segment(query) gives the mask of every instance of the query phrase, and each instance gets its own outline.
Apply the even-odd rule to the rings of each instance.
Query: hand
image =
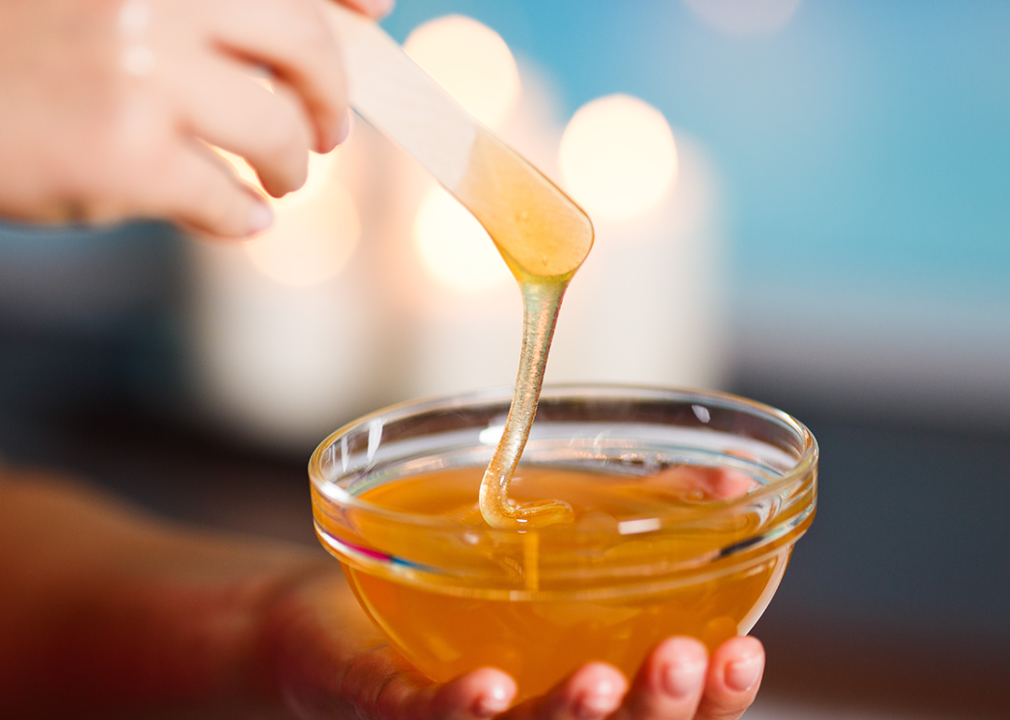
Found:
[[[545,695],[508,709],[517,689],[512,678],[497,669],[481,668],[446,684],[432,684],[390,648],[359,607],[333,561],[279,543],[180,530],[122,506],[108,498],[45,474],[17,472],[0,467],[0,589],[0,687],[0,705],[15,715],[41,718],[135,716],[156,711],[211,717],[248,716],[308,720],[343,718],[467,720],[495,716],[517,720],[559,720],[612,717],[616,720],[732,720],[740,716],[756,696],[765,658],[760,643],[749,636],[730,639],[708,660],[704,646],[690,638],[671,638],[657,645],[630,684],[616,668],[602,663],[588,663]]]
[[[617,720],[733,720],[740,717],[756,696],[764,664],[764,652],[759,640],[737,636],[723,644],[709,660],[703,644],[691,638],[671,638],[656,646],[630,685],[618,669],[603,663],[588,663],[545,695],[508,709],[517,688],[509,675],[492,668],[479,669],[446,684],[433,684],[393,651],[360,610],[342,578],[332,576],[315,579],[281,598],[268,630],[269,677],[296,717],[306,720],[332,720],[345,717],[380,718],[384,720],[427,718],[450,720],[475,720],[496,716],[509,720],[556,720],[610,718]]]
[[[690,637],[668,638],[653,649],[630,684],[617,668],[600,662],[586,664],[546,694],[509,709],[517,687],[510,676],[493,668],[482,668],[441,686],[427,680],[396,654],[362,613],[341,577],[323,577],[293,590],[279,601],[274,620],[268,624],[272,659],[270,674],[281,693],[305,720],[326,720],[347,715],[390,719],[428,717],[453,719],[499,717],[517,720],[589,720],[609,718],[616,720],[733,720],[741,716],[756,696],[765,664],[762,643],[751,637],[734,637],[723,644],[710,659],[704,644]],[[725,468],[676,465],[644,480],[687,500],[728,500],[748,493],[755,481],[743,472]]]
[[[248,159],[268,193],[278,197],[301,186],[306,176],[309,149],[327,153],[345,136],[348,120],[339,48],[322,14],[320,0],[3,0],[0,4],[0,204],[0,216],[29,221],[109,221],[131,216],[167,218],[216,236],[245,236],[267,228],[273,214],[256,190],[242,183],[209,146],[216,146]],[[375,16],[387,9],[391,0],[342,0],[346,5]]]

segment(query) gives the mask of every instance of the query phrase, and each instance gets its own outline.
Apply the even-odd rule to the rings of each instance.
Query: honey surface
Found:
[[[620,524],[677,513],[692,517],[726,493],[725,470],[674,467],[648,478],[520,466],[511,488],[518,503],[547,495],[571,506],[574,523],[527,534],[539,539],[532,556],[525,541],[506,547],[480,542],[461,550],[461,543],[410,527],[381,527],[381,519],[362,529],[365,537],[378,538],[382,548],[397,547],[426,565],[451,567],[469,553],[473,574],[411,577],[345,561],[345,571],[363,607],[401,653],[428,676],[440,682],[485,665],[500,667],[517,678],[521,698],[541,693],[588,660],[610,661],[631,676],[653,644],[673,633],[699,637],[712,651],[727,638],[748,630],[769,600],[788,561],[788,547],[763,556],[745,568],[712,566],[671,582],[668,576],[608,577],[608,571],[628,565],[628,557],[670,562],[686,560],[729,546],[753,534],[762,521],[747,514],[694,524],[688,531],[620,534]],[[465,468],[398,479],[364,493],[363,499],[389,509],[451,519],[460,529],[488,530],[475,501],[481,468]],[[601,538],[573,550],[571,537],[581,532]],[[592,580],[565,578],[574,567],[599,576]],[[508,591],[508,567],[522,575]],[[736,477],[733,493],[746,492],[745,479]],[[528,583],[530,573],[537,577],[534,588]]]

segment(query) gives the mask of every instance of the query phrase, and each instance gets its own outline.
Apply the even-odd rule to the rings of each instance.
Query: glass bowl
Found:
[[[616,492],[628,501],[612,513],[588,500],[574,524],[527,530],[493,530],[483,523],[476,508],[478,482],[500,436],[511,398],[509,391],[486,391],[397,405],[366,416],[331,434],[314,452],[309,465],[316,532],[325,547],[338,558],[362,607],[398,651],[433,680],[444,681],[479,667],[496,666],[512,674],[520,685],[517,700],[543,692],[587,660],[610,661],[631,677],[652,646],[669,635],[691,635],[713,650],[731,636],[747,633],[767,606],[783,575],[793,546],[814,519],[818,448],[811,432],[787,414],[756,402],[715,392],[617,386],[546,387],[511,495],[524,501],[563,494],[562,489],[602,498]],[[467,493],[466,507],[449,512],[431,511],[450,490]],[[548,487],[539,483],[545,474],[563,478]],[[410,503],[420,499],[430,507],[415,509]],[[411,500],[396,494],[405,487]]]

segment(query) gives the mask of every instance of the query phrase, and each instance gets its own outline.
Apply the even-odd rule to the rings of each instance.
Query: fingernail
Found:
[[[394,0],[372,0],[371,5],[373,14],[378,17],[383,17],[389,14],[393,9],[395,4]]]
[[[248,223],[249,233],[253,234],[262,232],[269,228],[274,222],[274,213],[269,204],[263,201],[256,201],[253,206],[249,214]]]
[[[729,663],[726,667],[725,674],[725,680],[728,687],[737,692],[744,692],[750,690],[758,680],[761,670],[762,664],[760,658],[753,658],[746,660],[742,660]]]
[[[671,696],[677,698],[684,698],[696,692],[700,689],[706,668],[705,663],[676,663],[666,667],[662,674],[663,689]]]
[[[617,688],[610,682],[604,681],[599,683],[593,691],[586,693],[580,697],[575,708],[575,714],[582,720],[596,720],[605,716],[616,710],[620,702],[620,694]]]
[[[336,141],[333,145],[338,145],[344,142],[350,134],[352,121],[350,112],[349,110],[345,112],[336,134]]]
[[[504,687],[494,687],[489,692],[479,696],[475,702],[473,710],[474,714],[480,717],[491,717],[508,709],[510,702],[509,694]]]

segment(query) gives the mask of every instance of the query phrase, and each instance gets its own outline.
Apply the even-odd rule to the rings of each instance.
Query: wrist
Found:
[[[275,543],[252,539],[235,539],[177,529],[73,484],[22,474],[0,485],[0,671],[0,708],[40,716],[128,714],[146,708],[205,706],[239,707],[271,697],[272,690],[264,683],[262,641],[267,620],[280,597],[320,565],[312,555]]]

